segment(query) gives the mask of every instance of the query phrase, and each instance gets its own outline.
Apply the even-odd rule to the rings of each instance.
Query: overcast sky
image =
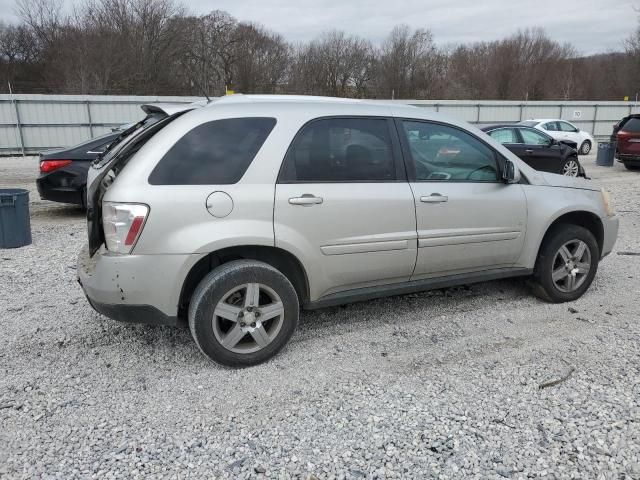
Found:
[[[193,13],[206,13],[214,9],[226,10],[238,19],[258,22],[280,33],[287,39],[293,42],[307,40],[326,30],[337,29],[357,34],[378,43],[395,24],[403,23],[432,30],[439,45],[498,39],[524,28],[542,26],[553,39],[573,43],[580,53],[589,54],[621,49],[623,41],[636,27],[638,18],[633,5],[640,7],[640,0],[214,0],[192,0],[183,2]],[[0,19],[15,21],[13,0],[0,0]],[[72,3],[80,6],[80,0]]]

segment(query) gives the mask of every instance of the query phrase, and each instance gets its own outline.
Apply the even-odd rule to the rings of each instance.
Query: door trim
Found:
[[[389,241],[356,243],[337,245],[329,245],[319,247],[324,255],[337,255],[359,253],[368,253],[384,251],[405,250],[409,248],[409,240],[393,240]]]
[[[462,274],[457,274],[419,280],[347,290],[324,296],[314,301],[306,302],[302,307],[307,310],[322,308],[360,301],[365,301],[395,295],[399,295],[450,287],[463,284],[469,284],[514,277],[527,276],[533,274],[533,269],[527,268],[500,268]]]

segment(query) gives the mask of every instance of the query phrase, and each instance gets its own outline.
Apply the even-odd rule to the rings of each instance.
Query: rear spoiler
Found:
[[[200,101],[191,103],[169,103],[147,104],[141,105],[141,109],[148,115],[155,114],[160,114],[164,116],[169,116],[187,110],[192,110],[206,105],[207,103],[205,99],[204,101]]]

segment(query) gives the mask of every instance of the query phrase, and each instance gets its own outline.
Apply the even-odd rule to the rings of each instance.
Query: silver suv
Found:
[[[93,308],[116,320],[173,325],[186,318],[198,347],[211,359],[227,366],[249,366],[270,359],[288,342],[297,326],[300,307],[310,309],[467,283],[519,276],[530,277],[534,293],[549,302],[574,301],[589,288],[601,259],[612,251],[619,225],[606,192],[591,181],[535,171],[494,140],[468,124],[419,108],[389,103],[307,97],[239,96],[227,97],[204,106],[157,108],[154,113],[164,112],[161,120],[133,126],[90,169],[87,197],[89,245],[79,254],[78,278]]]

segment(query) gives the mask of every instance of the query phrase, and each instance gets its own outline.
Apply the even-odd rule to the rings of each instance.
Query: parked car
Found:
[[[576,150],[566,144],[558,142],[552,137],[531,127],[509,124],[487,126],[481,128],[484,132],[503,145],[534,169],[575,177],[580,176],[584,177],[585,173],[578,159]]]
[[[571,144],[575,143],[577,150],[580,155],[588,155],[597,144],[592,135],[585,131],[581,130],[573,124],[565,120],[555,119],[534,119],[520,122],[520,125],[532,127],[544,132],[551,136],[558,141]]]
[[[132,132],[90,168],[88,188],[88,244],[79,254],[77,270],[81,286],[95,310],[117,320],[173,325],[185,317],[197,345],[211,360],[233,367],[253,365],[273,357],[289,341],[297,325],[300,307],[310,309],[461,284],[511,277],[530,277],[536,295],[552,303],[579,299],[593,281],[600,260],[612,251],[619,225],[606,192],[589,181],[536,171],[499,143],[469,124],[415,107],[344,99],[242,95],[227,97],[203,107],[169,115],[150,126]]]
[[[627,169],[632,170],[640,168],[640,114],[634,114],[625,117],[615,125],[611,140],[616,142],[616,151],[615,156]]]
[[[124,125],[107,134],[86,141],[78,145],[68,148],[61,148],[44,151],[39,155],[40,174],[36,181],[37,189],[42,199],[58,202],[85,206],[87,174],[91,162],[101,155],[113,144],[134,130],[152,124],[160,118],[180,107],[172,104],[166,105],[141,105],[146,115],[139,123]]]
[[[121,132],[116,131],[92,139],[70,148],[61,148],[44,151],[39,155],[40,175],[36,181],[37,188],[41,198],[45,200],[84,206],[85,200],[84,192],[86,187],[87,173],[90,163],[100,154],[104,152],[109,144],[117,138]]]

